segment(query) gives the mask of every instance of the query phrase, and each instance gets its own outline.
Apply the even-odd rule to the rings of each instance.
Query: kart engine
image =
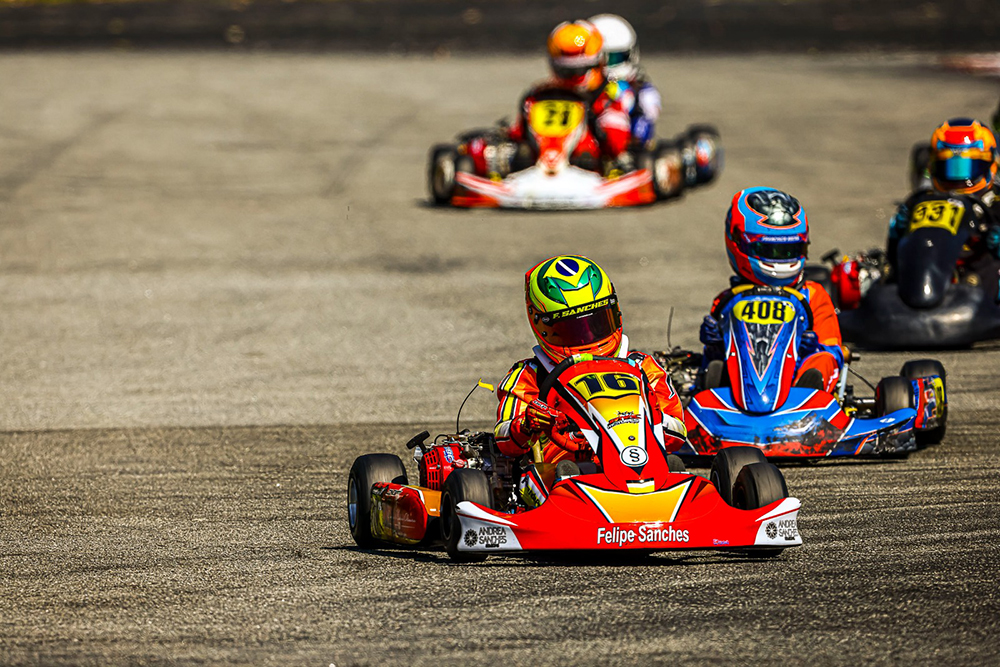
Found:
[[[419,466],[419,485],[440,492],[448,475],[457,468],[481,469],[489,479],[499,506],[507,504],[513,493],[515,472],[515,462],[498,451],[493,434],[489,432],[470,432],[466,430],[458,434],[439,434],[431,445],[415,444],[413,457]]]

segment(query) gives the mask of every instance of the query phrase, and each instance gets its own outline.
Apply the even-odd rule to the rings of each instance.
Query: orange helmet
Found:
[[[954,118],[945,122],[934,131],[930,141],[931,153],[930,171],[934,187],[940,191],[964,194],[978,193],[989,187],[997,178],[1000,155],[994,133],[975,120],[964,118]]]
[[[528,271],[525,277],[525,295],[529,324],[539,344],[548,356],[558,362],[571,355],[587,353],[604,356],[614,356],[621,346],[623,338],[620,312],[616,293],[609,277],[597,264],[582,256],[564,255],[545,260]]]
[[[604,81],[602,69],[606,59],[606,54],[602,53],[603,39],[596,27],[587,21],[580,20],[571,23],[565,22],[558,25],[550,34],[548,40],[549,59],[553,74],[559,81],[579,92],[593,91],[600,87]]]

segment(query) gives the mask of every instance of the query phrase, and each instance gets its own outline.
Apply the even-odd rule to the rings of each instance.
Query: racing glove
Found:
[[[901,204],[894,216],[890,219],[889,226],[888,236],[890,240],[897,240],[904,236],[909,226],[909,211],[907,205]]]
[[[986,247],[995,259],[1000,259],[1000,227],[994,226],[990,228],[985,237],[985,241]]]
[[[633,123],[632,132],[633,140],[641,144],[644,144],[650,140],[654,133],[654,128],[652,123],[644,116],[639,116]]]
[[[568,420],[564,414],[559,413],[549,434],[551,441],[559,447],[570,452],[576,452],[588,449],[589,445],[588,441],[578,432],[573,424]]]
[[[516,417],[511,423],[511,429],[514,441],[523,449],[527,450],[531,439],[541,433],[550,434],[557,419],[561,416],[565,421],[565,417],[561,412],[550,407],[538,399],[533,399],[526,407],[525,411]]]
[[[819,342],[816,332],[812,330],[806,330],[801,336],[798,349],[800,358],[805,358],[823,349],[823,347]]]
[[[699,339],[701,343],[707,347],[717,347],[721,348],[723,344],[723,337],[720,324],[713,316],[707,315],[703,320],[699,332]]]

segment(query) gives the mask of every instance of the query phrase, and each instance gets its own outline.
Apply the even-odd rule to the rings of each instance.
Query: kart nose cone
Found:
[[[937,307],[942,301],[950,285],[957,254],[953,238],[944,230],[935,229],[920,233],[916,233],[900,242],[899,253],[899,296],[905,304],[915,309],[925,309]]]
[[[927,271],[918,280],[908,284],[901,284],[900,295],[904,303],[915,309],[925,309],[932,308],[940,304],[944,295],[946,281],[941,280],[940,277],[934,276],[932,271]]]

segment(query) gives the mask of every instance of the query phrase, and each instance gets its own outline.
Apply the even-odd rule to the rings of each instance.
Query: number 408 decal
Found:
[[[796,315],[794,306],[784,301],[769,299],[757,299],[744,301],[736,306],[733,311],[737,319],[752,324],[780,324],[792,321]]]
[[[616,398],[627,395],[633,395],[639,393],[639,384],[636,377],[625,373],[616,373],[606,372],[604,373],[592,373],[580,376],[570,381],[571,386],[579,392],[584,399],[588,401],[594,398]]]

